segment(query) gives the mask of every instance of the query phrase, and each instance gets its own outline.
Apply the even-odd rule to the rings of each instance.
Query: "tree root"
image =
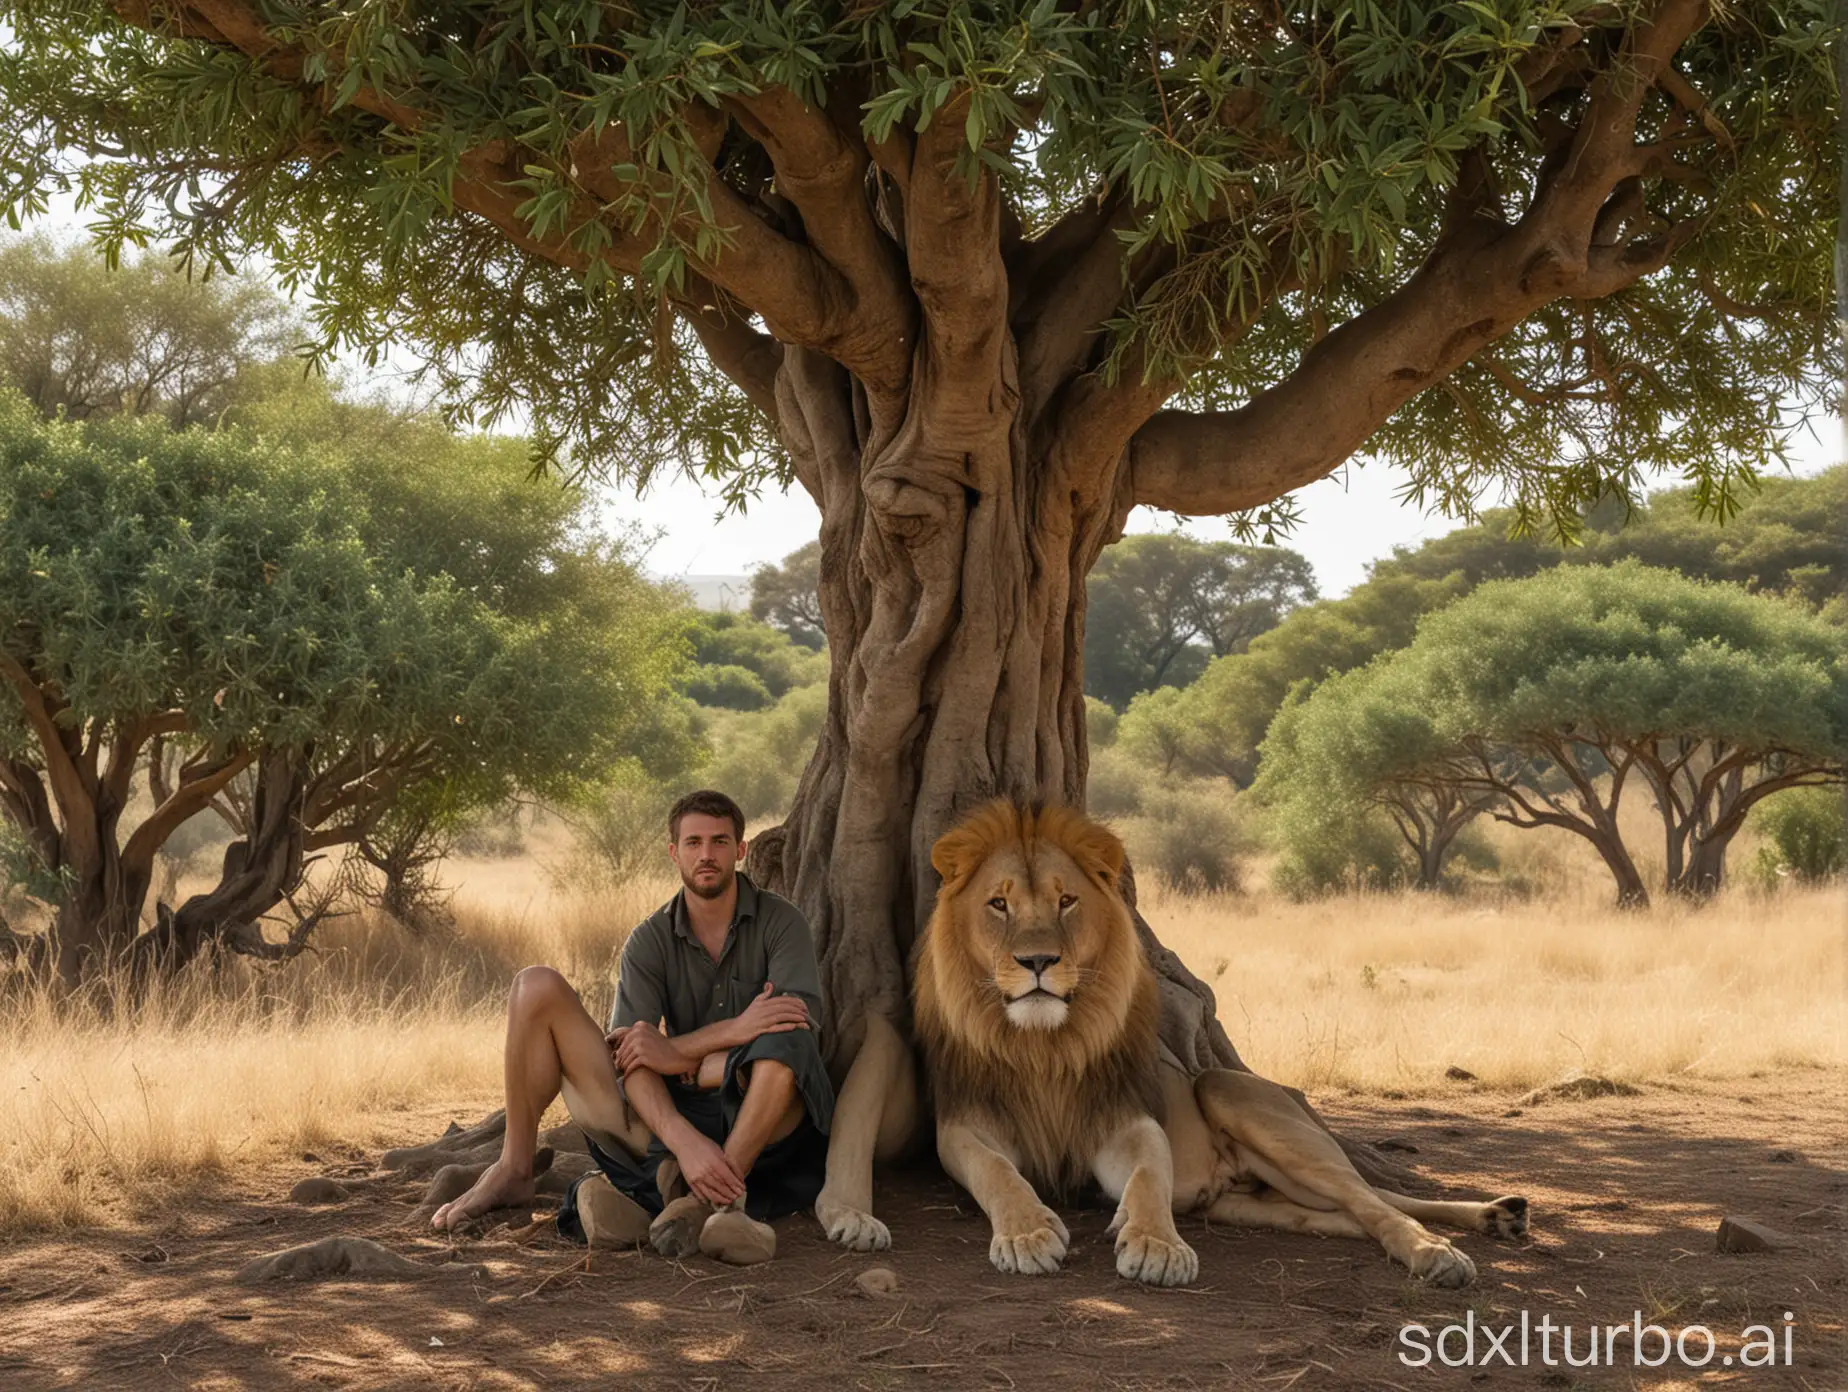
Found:
[[[236,1279],[245,1285],[277,1280],[313,1280],[340,1277],[371,1277],[398,1280],[420,1280],[459,1269],[480,1275],[480,1268],[433,1268],[415,1263],[366,1238],[330,1237],[316,1242],[291,1248],[252,1261],[240,1270]]]

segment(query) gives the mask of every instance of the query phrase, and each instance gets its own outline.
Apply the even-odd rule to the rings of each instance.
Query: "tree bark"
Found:
[[[1012,345],[1004,340],[996,382],[953,395],[935,411],[916,400],[901,424],[883,428],[862,389],[820,355],[791,352],[779,381],[780,416],[801,479],[822,509],[821,600],[831,655],[828,717],[784,823],[753,838],[749,864],[759,882],[794,899],[809,918],[821,971],[824,1045],[838,1083],[860,1048],[869,1014],[882,1016],[910,1034],[909,966],[938,889],[929,854],[937,838],[974,807],[992,798],[1084,806],[1088,757],[1082,671],[1086,575],[1104,547],[1119,536],[1129,505],[1115,466],[1086,472],[1069,456],[1037,451],[1016,416]],[[1133,873],[1123,885],[1149,959],[1162,981],[1162,1044],[1188,1072],[1245,1066],[1218,1019],[1213,991],[1160,943],[1136,907]],[[1371,1182],[1403,1187],[1417,1182],[1365,1146],[1341,1142]]]

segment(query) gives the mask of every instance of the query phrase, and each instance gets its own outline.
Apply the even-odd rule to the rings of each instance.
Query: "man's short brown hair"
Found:
[[[685,815],[692,814],[727,818],[732,822],[736,838],[740,841],[744,839],[745,823],[744,814],[734,800],[718,790],[702,789],[684,795],[673,806],[668,815],[670,840],[677,843],[680,822]]]

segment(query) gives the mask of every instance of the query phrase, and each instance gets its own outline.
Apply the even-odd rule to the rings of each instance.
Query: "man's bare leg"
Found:
[[[758,1157],[767,1145],[785,1138],[795,1130],[803,1115],[803,1106],[797,1094],[795,1074],[787,1065],[773,1059],[761,1059],[749,1065],[750,1072],[745,1084],[743,1103],[722,1149],[739,1174],[747,1178]]]
[[[431,1221],[437,1229],[451,1229],[483,1212],[530,1202],[534,1194],[533,1164],[540,1118],[568,1079],[573,1118],[582,1126],[622,1137],[633,1127],[603,1032],[561,974],[549,968],[528,966],[515,976],[510,993],[504,1065],[506,1125],[501,1158],[487,1169],[468,1192],[437,1210]]]

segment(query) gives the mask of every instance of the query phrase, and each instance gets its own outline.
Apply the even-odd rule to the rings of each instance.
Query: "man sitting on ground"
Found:
[[[609,1034],[600,1029],[562,975],[547,967],[527,967],[517,974],[511,990],[505,1060],[506,1129],[501,1158],[463,1196],[437,1210],[432,1223],[448,1230],[487,1210],[531,1201],[538,1120],[560,1092],[599,1169],[576,1185],[558,1214],[560,1231],[598,1243],[648,1240],[662,1254],[679,1258],[700,1251],[732,1261],[760,1261],[774,1254],[774,1232],[762,1221],[811,1207],[822,1186],[833,1095],[821,1056],[819,979],[812,938],[800,910],[735,870],[745,850],[743,814],[729,796],[707,789],[682,797],[669,814],[670,852],[684,887],[632,933],[625,946]]]

